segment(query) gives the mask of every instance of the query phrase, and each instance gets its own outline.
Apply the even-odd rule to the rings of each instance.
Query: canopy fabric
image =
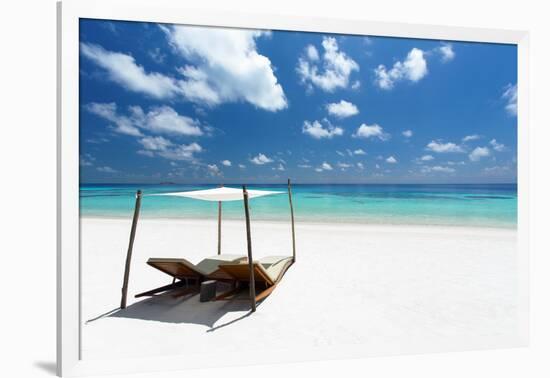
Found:
[[[220,188],[181,192],[177,192],[154,194],[152,195],[173,196],[191,198],[200,200],[221,202],[230,201],[243,200],[243,190],[229,187],[218,187]],[[279,191],[253,190],[247,189],[249,198],[253,198],[270,195],[281,194],[286,193]]]

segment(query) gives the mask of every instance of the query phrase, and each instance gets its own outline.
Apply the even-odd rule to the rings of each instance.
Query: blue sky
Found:
[[[278,183],[289,177],[301,183],[473,183],[516,182],[517,162],[517,50],[515,45],[507,45],[273,31],[238,30],[95,20],[80,20],[80,165],[82,182],[127,183]]]

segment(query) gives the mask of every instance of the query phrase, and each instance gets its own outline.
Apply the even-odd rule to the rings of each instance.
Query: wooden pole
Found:
[[[220,201],[218,201],[218,250],[218,255],[222,254],[221,253],[221,229],[222,209],[222,202]],[[223,184],[219,186],[223,188]]]
[[[251,311],[254,312],[256,311],[256,294],[255,289],[254,266],[252,252],[251,234],[250,225],[250,218],[248,200],[248,193],[244,184],[243,187],[243,197],[244,203],[246,224],[247,240],[248,262],[250,275],[249,278],[249,284],[251,307]]]
[[[131,260],[135,236],[140,209],[142,194],[141,190],[138,190],[136,194],[136,199],[134,212],[131,230],[129,244],[126,259],[124,277],[123,282],[121,303],[120,308],[123,309],[126,309],[127,299],[128,283],[129,279]]]
[[[292,240],[293,261],[294,263],[296,260],[296,253],[295,236],[295,232],[294,215],[292,198],[291,183],[290,179],[288,179],[288,194],[290,207],[291,219]]]

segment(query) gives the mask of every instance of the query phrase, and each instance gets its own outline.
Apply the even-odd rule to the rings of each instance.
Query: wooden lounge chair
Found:
[[[288,269],[294,262],[293,257],[283,256],[269,256],[253,262],[254,276],[254,280],[257,288],[259,288],[259,293],[256,290],[255,301],[260,301],[269,295],[276,287],[281,280]],[[238,262],[232,263],[220,263],[219,270],[227,274],[237,283],[249,283],[250,277],[250,272],[248,260],[244,259]],[[227,292],[221,294],[216,297],[217,300],[231,297],[240,289],[238,284],[235,288]]]
[[[201,261],[196,265],[183,258],[152,258],[148,259],[147,264],[167,274],[173,278],[173,283],[135,295],[136,298],[145,296],[149,296],[175,289],[187,289],[178,292],[175,296],[180,296],[199,291],[200,283],[208,277],[213,279],[222,280],[231,280],[232,278],[227,274],[219,270],[219,265],[223,263],[237,263],[241,261],[246,261],[246,257],[241,255],[222,254],[206,258]],[[189,287],[189,281],[193,281],[193,286]]]

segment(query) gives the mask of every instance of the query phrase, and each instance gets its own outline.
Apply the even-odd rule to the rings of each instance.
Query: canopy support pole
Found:
[[[251,307],[251,311],[254,312],[256,311],[256,293],[255,289],[254,266],[252,252],[251,234],[250,225],[250,213],[249,215],[248,193],[244,184],[243,187],[243,195],[245,214],[246,222],[247,242],[248,262],[250,275],[249,278],[249,284]]]
[[[218,241],[217,250],[219,256],[221,253],[221,229],[222,209],[222,201],[218,201]],[[220,187],[223,187],[223,184],[221,184]]]
[[[128,283],[129,279],[131,261],[135,236],[140,209],[142,194],[141,190],[138,190],[136,194],[136,199],[134,212],[129,242],[126,259],[124,276],[123,281],[122,294],[120,308],[124,309],[126,308],[127,300]]]
[[[218,240],[217,251],[219,256],[221,253],[221,227],[222,207],[222,202],[220,201],[218,201]]]
[[[296,260],[296,253],[295,234],[295,230],[294,215],[292,198],[291,183],[290,179],[288,179],[288,194],[290,207],[291,219],[292,240],[293,261],[294,263]]]

